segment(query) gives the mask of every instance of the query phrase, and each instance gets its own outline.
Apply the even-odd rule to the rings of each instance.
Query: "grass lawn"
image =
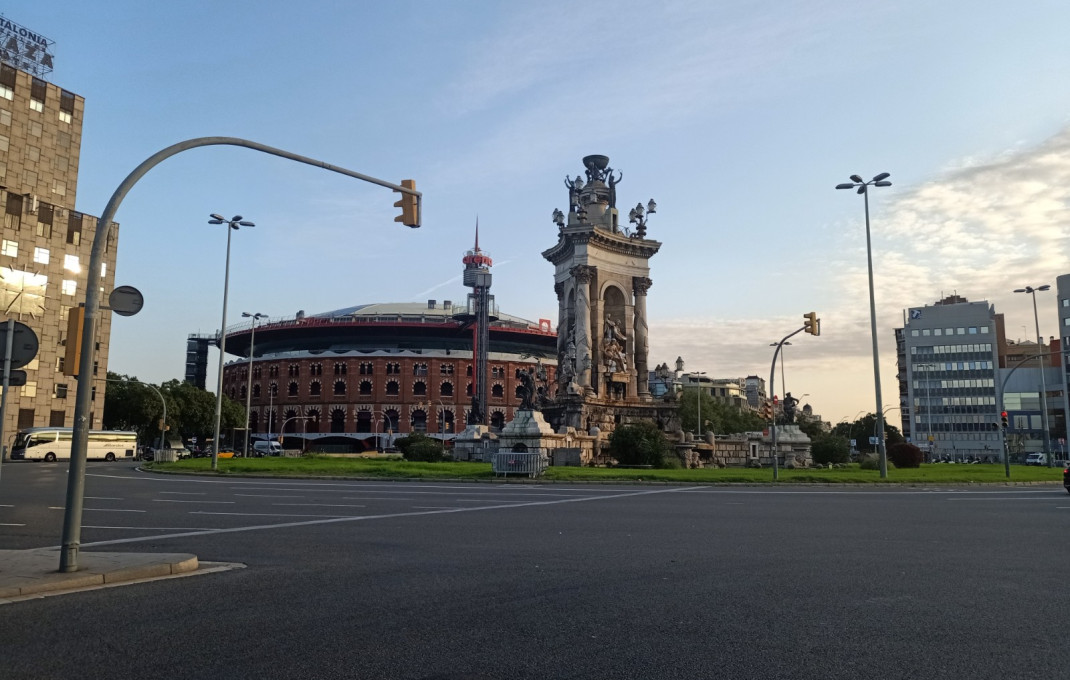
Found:
[[[495,479],[490,464],[461,462],[421,463],[395,460],[323,457],[304,458],[275,458],[219,459],[216,474],[229,475],[256,474],[286,476],[338,476],[410,479]],[[917,469],[899,469],[889,466],[887,479],[882,481],[877,470],[861,470],[856,464],[844,469],[779,470],[780,483],[902,483],[913,484],[1034,482],[1038,481],[1057,482],[1062,480],[1062,468],[1035,467],[1012,465],[1009,481],[1002,464],[949,465],[945,464],[927,464]],[[574,467],[550,467],[541,478],[548,481],[601,481],[703,483],[768,483],[773,481],[772,468],[754,469],[739,468],[686,470],[656,470]],[[145,467],[161,471],[211,473],[211,459],[185,459],[172,463],[145,463]],[[525,479],[514,475],[511,479]]]

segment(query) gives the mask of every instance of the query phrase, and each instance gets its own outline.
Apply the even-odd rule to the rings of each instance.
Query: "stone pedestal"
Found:
[[[792,424],[776,425],[777,452],[779,465],[785,467],[808,467],[813,464],[810,452],[811,439],[802,432],[798,425]],[[771,435],[767,434],[762,438],[767,447],[771,442]]]
[[[490,462],[490,458],[498,449],[498,436],[491,432],[489,427],[484,425],[469,425],[453,439],[453,459],[460,461]]]

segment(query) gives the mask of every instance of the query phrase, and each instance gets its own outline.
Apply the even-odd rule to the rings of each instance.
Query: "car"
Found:
[[[1047,459],[1046,454],[1038,452],[1033,453],[1029,453],[1026,458],[1025,463],[1027,465],[1037,465],[1042,466],[1047,464]]]
[[[1070,466],[1064,468],[1063,473],[1063,479],[1064,487],[1070,494]]]

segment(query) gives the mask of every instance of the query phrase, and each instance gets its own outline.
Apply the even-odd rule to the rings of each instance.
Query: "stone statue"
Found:
[[[783,409],[785,423],[789,424],[793,424],[797,405],[800,401],[793,397],[789,391],[785,396],[782,407]]]
[[[536,398],[537,392],[537,388],[534,368],[529,368],[528,371],[521,371],[519,377],[521,384],[521,390],[520,395],[521,399],[520,410],[539,411],[539,406]]]
[[[570,213],[576,213],[579,206],[579,199],[580,191],[584,188],[584,183],[581,177],[577,174],[575,180],[571,180],[567,175],[565,179],[565,184],[569,191]]]
[[[615,338],[613,338],[603,343],[603,354],[605,355],[607,368],[610,373],[626,371],[627,367],[622,348]]]
[[[606,319],[604,333],[604,340],[608,342],[615,339],[621,346],[625,345],[627,339],[627,335],[622,329],[619,323],[607,314]]]
[[[607,167],[607,181],[609,189],[609,205],[612,209],[616,207],[616,185],[622,178],[623,173],[620,170],[615,178],[613,175],[613,169]]]

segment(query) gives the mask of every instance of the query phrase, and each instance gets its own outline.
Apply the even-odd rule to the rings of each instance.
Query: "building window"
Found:
[[[493,398],[502,398],[504,394],[504,389],[501,383],[497,383],[492,386],[491,394]]]
[[[345,410],[338,408],[331,411],[330,422],[330,431],[333,433],[343,433],[345,430]]]
[[[373,388],[371,381],[365,380],[360,382],[358,389],[358,393],[363,396],[367,396],[372,394]]]
[[[269,378],[277,378],[279,373],[278,365],[270,365],[268,371],[269,369]]]
[[[66,384],[55,384],[54,389],[53,396],[58,399],[63,399],[67,397],[67,393],[68,387]]]
[[[322,388],[320,381],[312,381],[309,386],[309,391],[311,396],[320,396]]]
[[[392,363],[388,362],[386,365],[386,372],[389,376],[393,374],[398,375],[400,374],[400,363]]]
[[[61,290],[62,294],[67,295],[75,295],[77,290],[77,286],[76,281],[72,280],[62,280]]]
[[[80,273],[80,269],[79,256],[67,254],[64,257],[64,269],[73,273]]]
[[[15,230],[19,230],[21,226],[21,219],[23,211],[23,196],[8,192],[5,210],[5,226]]]
[[[52,234],[53,219],[54,213],[54,208],[51,204],[43,203],[39,203],[36,235],[45,238],[51,238]]]
[[[453,384],[449,382],[443,382],[440,386],[440,396],[448,397],[449,396],[453,396]]]
[[[414,363],[412,367],[414,376],[427,376],[427,364],[418,364]]]
[[[322,376],[322,364],[317,363],[310,366],[310,375],[315,376]]]
[[[4,239],[0,248],[0,254],[11,257],[16,257],[18,254],[18,243],[15,241]]]
[[[262,376],[262,367],[258,365],[253,368],[253,375],[254,379],[260,379]]]
[[[440,364],[440,375],[447,376],[452,376],[454,373],[454,364]]]
[[[373,363],[363,362],[359,366],[359,373],[362,375],[373,375]]]
[[[253,387],[253,391],[252,396],[255,398],[259,398],[261,395],[261,388],[260,384],[255,384]]]
[[[82,224],[82,214],[72,211],[68,215],[68,227],[66,243],[74,245],[79,245],[81,240]]]
[[[334,395],[346,395],[346,384],[344,380],[339,380],[334,383],[333,392]]]
[[[427,392],[427,387],[425,381],[416,381],[413,385],[413,395],[418,396],[426,396]]]
[[[345,363],[335,363],[334,368],[334,375],[339,376],[346,375],[347,371],[347,367]]]
[[[269,389],[269,393],[271,397],[278,397],[278,383],[271,383]]]
[[[290,364],[288,367],[288,376],[292,378],[295,377],[299,377],[300,373],[299,365],[295,364]]]
[[[59,120],[65,123],[71,123],[74,110],[74,95],[71,93],[61,89],[60,96],[60,103]]]
[[[466,396],[469,397],[473,396],[473,384],[470,382],[468,382],[466,388]]]
[[[298,384],[295,380],[288,383],[288,396],[298,396]]]
[[[467,377],[471,377],[473,373],[473,367],[469,364],[466,368],[466,375]]]
[[[387,381],[385,394],[395,396],[399,394],[399,383],[395,380]]]

